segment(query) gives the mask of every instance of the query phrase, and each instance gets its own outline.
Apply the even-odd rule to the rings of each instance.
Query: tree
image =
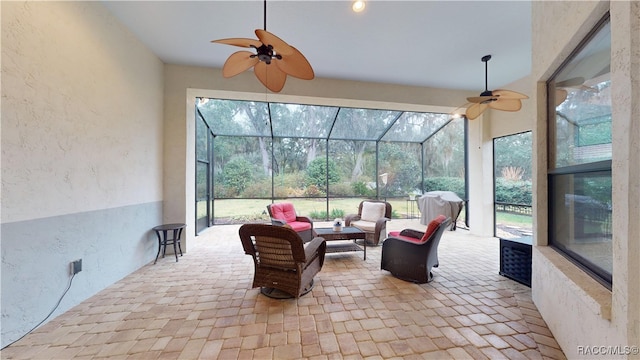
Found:
[[[253,178],[252,164],[242,157],[236,157],[227,163],[223,172],[223,184],[233,191],[234,195],[239,195],[244,191]]]
[[[327,175],[327,166],[326,159],[322,158],[317,158],[307,167],[307,177],[308,181],[307,184],[316,186],[321,189],[326,189],[326,182],[328,178],[329,184],[334,184],[340,182],[340,177],[338,173],[336,164],[333,160],[329,159],[328,164],[328,168],[329,170]]]
[[[522,179],[527,180],[531,179],[532,138],[532,132],[527,132],[518,134],[501,137],[494,140],[494,164],[495,172],[494,176],[497,178],[502,176],[503,169],[512,167],[513,168],[522,168]]]
[[[267,127],[269,123],[268,112],[266,108],[267,104],[249,101],[238,102],[238,109],[246,118],[251,126],[253,132],[262,135],[268,134],[266,127]],[[266,176],[270,176],[272,171],[272,166],[269,155],[271,151],[267,147],[267,138],[264,136],[257,137],[261,159],[263,172]]]

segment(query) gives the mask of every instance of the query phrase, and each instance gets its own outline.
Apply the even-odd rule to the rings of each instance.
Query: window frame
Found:
[[[547,230],[549,245],[611,291],[613,276],[613,271],[610,273],[579,253],[569,249],[559,241],[555,239],[556,219],[551,215],[555,213],[554,209],[555,201],[554,184],[560,176],[573,175],[581,175],[600,172],[608,172],[611,177],[612,165],[612,159],[587,162],[562,166],[557,166],[557,153],[556,112],[557,106],[555,98],[555,89],[554,81],[596,37],[610,22],[610,14],[607,12],[567,58],[558,68],[546,83],[547,91],[547,119],[548,153],[547,176],[548,192],[547,196],[548,202],[548,226]],[[609,56],[609,63],[612,61]],[[570,215],[575,217],[575,213]]]

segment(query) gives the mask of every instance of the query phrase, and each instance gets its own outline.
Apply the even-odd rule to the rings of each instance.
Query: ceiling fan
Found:
[[[252,48],[256,52],[248,51],[238,51],[229,56],[223,67],[223,77],[229,78],[253,67],[255,75],[265,87],[274,92],[280,92],[285,84],[287,75],[306,80],[314,79],[314,72],[310,64],[301,52],[278,37],[266,30],[266,0],[264,0],[264,29],[256,29],[255,33],[258,39],[240,38],[230,38],[215,40],[211,42],[248,48]]]
[[[491,55],[484,55],[481,59],[485,64],[485,90],[477,97],[468,97],[467,101],[472,104],[466,109],[466,117],[470,120],[474,120],[484,112],[488,108],[504,111],[509,111],[513,112],[521,110],[521,99],[528,99],[528,96],[514,91],[501,89],[490,91],[488,88],[488,82],[487,78],[488,70],[488,62],[491,58]]]

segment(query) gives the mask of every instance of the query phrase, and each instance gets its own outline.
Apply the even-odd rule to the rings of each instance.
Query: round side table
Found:
[[[173,245],[174,253],[176,257],[176,262],[178,262],[178,253],[176,247],[176,245],[180,252],[180,256],[182,256],[181,241],[181,237],[183,230],[186,226],[186,224],[180,223],[175,223],[171,224],[166,224],[157,226],[153,228],[157,236],[159,245],[158,252],[155,259],[154,264],[157,262],[161,249],[162,251],[163,259],[166,253],[166,249],[167,245]],[[172,233],[172,237],[169,237],[170,230]]]

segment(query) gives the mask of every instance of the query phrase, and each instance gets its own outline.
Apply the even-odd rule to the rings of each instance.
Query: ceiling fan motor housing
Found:
[[[266,64],[270,64],[272,59],[274,58],[281,59],[281,55],[277,54],[274,55],[273,47],[270,45],[264,45],[264,44],[258,48],[256,48],[257,54],[254,56],[257,56],[259,60],[266,63]]]

